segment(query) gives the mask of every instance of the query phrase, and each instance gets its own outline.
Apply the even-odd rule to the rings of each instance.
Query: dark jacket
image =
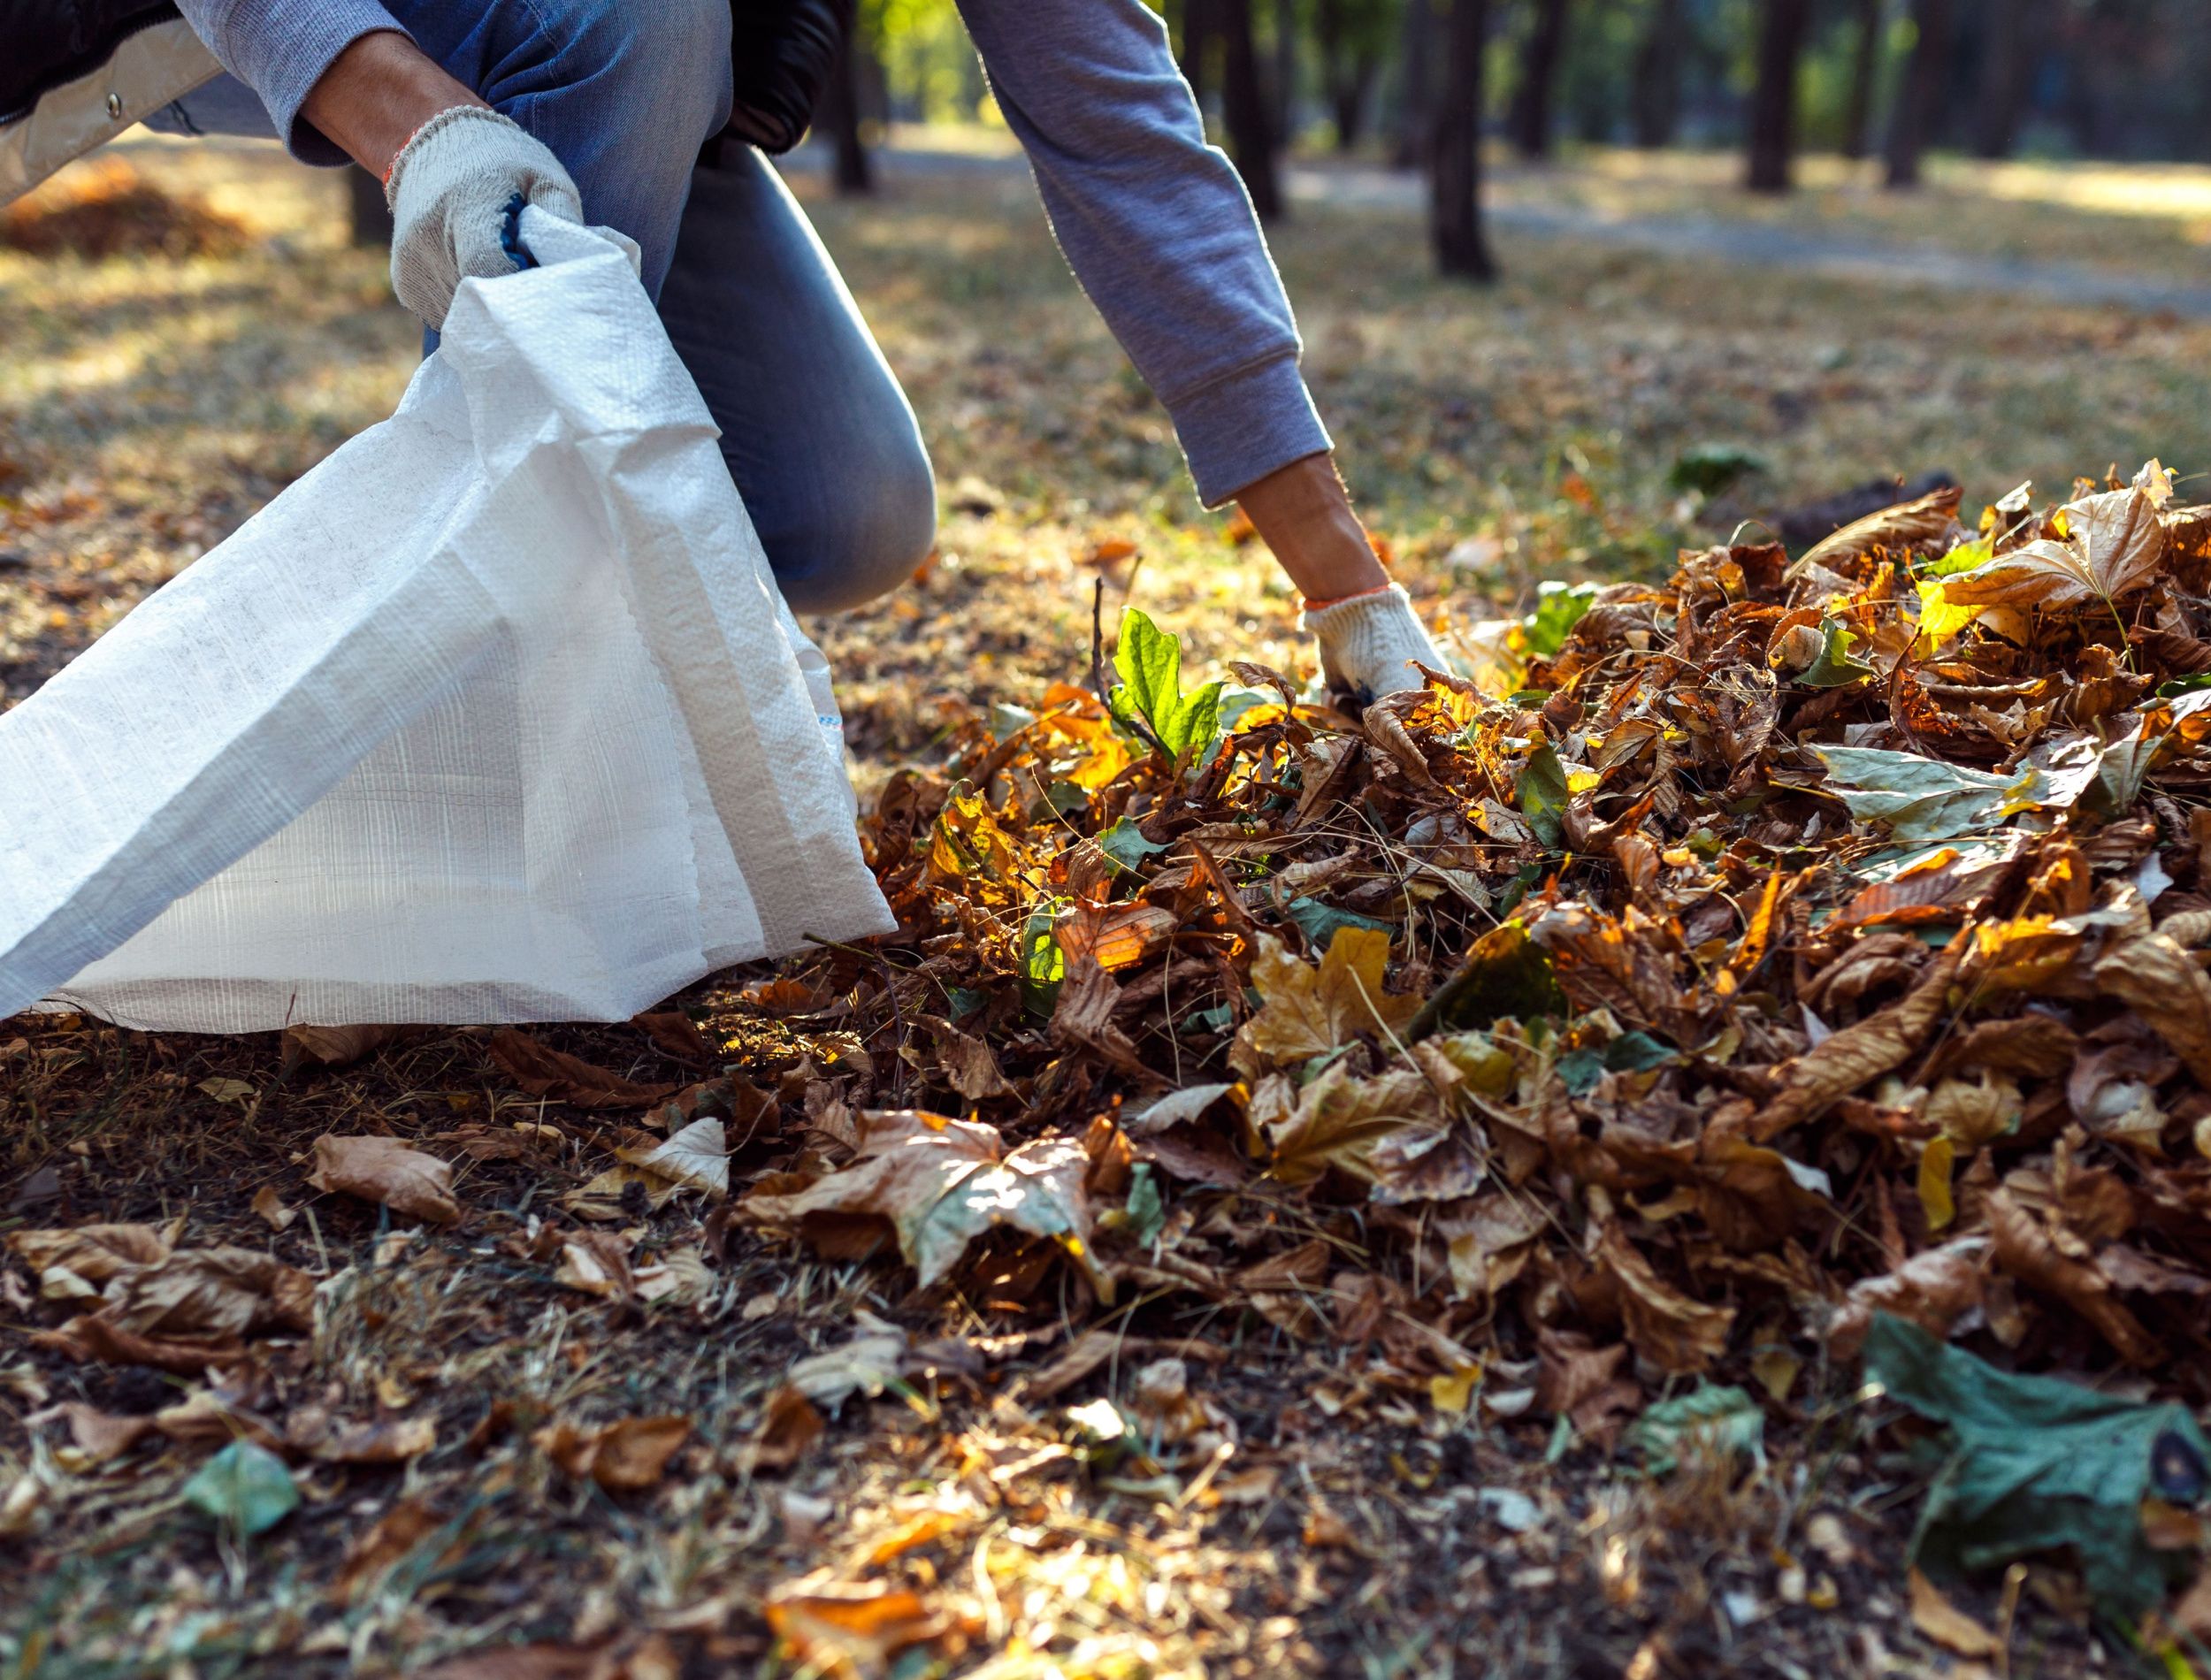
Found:
[[[180,16],[176,6],[165,0],[0,0],[0,124],[26,115],[44,92],[100,67],[123,41],[141,30]]]

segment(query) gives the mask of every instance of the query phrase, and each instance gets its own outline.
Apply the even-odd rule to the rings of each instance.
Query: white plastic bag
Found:
[[[893,925],[858,847],[826,665],[785,608],[716,446],[713,424],[638,282],[628,241],[527,210],[522,230],[539,268],[461,286],[443,336],[392,418],[348,442],[0,722],[0,1018],[48,996],[140,1029],[236,1032],[302,1021],[463,1023],[625,1018],[717,966]]]

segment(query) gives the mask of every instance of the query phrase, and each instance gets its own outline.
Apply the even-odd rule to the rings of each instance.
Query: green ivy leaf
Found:
[[[1160,630],[1145,614],[1132,608],[1124,612],[1113,666],[1121,681],[1110,698],[1114,716],[1126,724],[1132,716],[1140,717],[1167,752],[1180,760],[1200,753],[1219,734],[1222,683],[1213,681],[1185,695],[1181,691],[1181,649],[1179,639]]]
[[[1033,1019],[1044,1020],[1051,1017],[1066,970],[1066,956],[1055,935],[1055,923],[1063,901],[1055,898],[1038,901],[1025,923],[1020,946],[1021,989],[1024,1006]]]

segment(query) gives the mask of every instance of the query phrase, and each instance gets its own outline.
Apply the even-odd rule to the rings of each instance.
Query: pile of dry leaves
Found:
[[[789,1303],[728,1287],[760,1254],[854,1261],[893,1323],[851,1302],[771,1362],[742,1413],[654,1409],[654,1380],[615,1417],[512,1402],[487,1375],[459,1458],[501,1464],[501,1485],[639,1494],[679,1479],[739,1560],[768,1526],[753,1489],[806,1462],[854,1394],[995,1396],[965,1430],[903,1448],[934,1492],[857,1543],[862,1576],[922,1556],[902,1585],[792,1574],[764,1602],[774,1638],[838,1672],[877,1672],[898,1651],[1004,1643],[998,1571],[1104,1568],[1061,1493],[1015,1494],[1066,1470],[1160,1518],[1279,1501],[1281,1462],[1244,1450],[1265,1408],[1312,1474],[1358,1457],[1325,1420],[1529,1422],[1534,1449],[1482,1472],[1536,1477],[1573,1441],[1633,1445],[1649,1470],[1718,1454],[1714,1498],[1643,1525],[1740,1548],[1734,1457],[1757,1454],[1763,1415],[1816,1423],[1853,1388],[1871,1333],[1929,1417],[1944,1344],[2202,1408],[2211,1260],[2211,509],[2182,508],[2158,466],[2038,510],[2024,487],[1965,524],[1951,490],[1863,519],[1802,554],[1745,545],[1686,555],[1668,582],[1549,591],[1531,615],[1463,632],[1454,673],[1346,716],[1263,667],[1186,686],[1174,639],[1129,612],[1108,676],[955,722],[942,768],[899,770],[862,829],[900,931],[870,946],[819,946],[721,1001],[639,1018],[659,1078],[616,1072],[514,1031],[431,1046],[402,1028],[294,1029],[279,1082],[384,1055],[409,1112],[465,1048],[536,1105],[451,1096],[447,1126],[302,1131],[293,1157],[336,1236],[353,1205],[471,1233],[434,1268],[417,1231],[352,1222],[372,1262],[326,1278],[324,1229],[265,1187],[250,1207],[298,1263],[142,1224],[19,1229],[9,1245],[36,1278],[44,1356],[217,1378],[166,1408],[59,1407],[84,1474],[149,1439],[228,1444],[184,1492],[237,1530],[279,1523],[300,1497],[286,1468],[423,1464],[434,1442],[361,1351],[404,1310],[421,1317],[425,1394],[442,1337],[555,1372],[568,1302],[604,1303],[614,1326],[685,1313],[723,1346],[778,1325]],[[1387,1461],[1427,1523],[1599,1537],[1597,1576],[1572,1575],[1573,1548],[1493,1584],[1500,1615],[1540,1590],[1634,1603],[1633,1562],[1595,1504],[1567,1514],[1508,1484],[1457,1486],[1425,1439]],[[2201,1440],[2178,1411],[2150,1417],[2159,1515],[2117,1512],[2125,1541],[2194,1554]],[[349,1552],[346,1582],[458,1545],[409,1499]],[[1251,1334],[1275,1350],[1326,1349],[1296,1401],[1231,1400]],[[1294,1527],[1300,1555],[1380,1556],[1370,1533],[1315,1497]],[[1916,1624],[1958,1653],[1988,1637],[1915,1579]],[[741,1576],[662,1629],[705,1635],[760,1597]],[[1786,1558],[1771,1589],[1783,1604],[1833,1608],[1835,1580]],[[2031,1386],[2008,1400],[2057,1428],[2106,1429]],[[1838,1573],[1854,1548],[1823,1515],[1798,1538]],[[820,1518],[795,1482],[777,1509],[787,1550]],[[190,1088],[259,1113],[264,1088],[225,1076]],[[2167,1610],[2175,1627],[2211,1634],[2211,1585]],[[976,1581],[970,1603],[919,1593],[938,1568]]]

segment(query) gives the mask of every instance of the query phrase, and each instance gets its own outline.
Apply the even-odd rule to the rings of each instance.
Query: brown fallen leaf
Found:
[[[363,1024],[337,1027],[296,1024],[286,1028],[281,1035],[280,1071],[287,1076],[306,1066],[331,1069],[348,1067],[384,1048],[423,1035],[428,1029],[413,1026],[386,1024]]]
[[[195,1378],[212,1368],[234,1364],[247,1358],[246,1344],[236,1339],[164,1340],[142,1336],[118,1328],[97,1315],[80,1315],[50,1331],[34,1332],[27,1339],[30,1344],[82,1363],[147,1366]]]
[[[826,1421],[810,1399],[787,1382],[769,1394],[761,1424],[751,1439],[733,1455],[737,1474],[747,1476],[784,1470],[795,1466],[827,1428]]]
[[[689,1420],[678,1416],[625,1418],[594,1430],[585,1430],[563,1421],[541,1428],[532,1436],[532,1440],[568,1475],[581,1479],[588,1478],[610,1493],[638,1493],[656,1485],[692,1432]]]
[[[159,1427],[151,1416],[114,1416],[80,1401],[65,1402],[62,1409],[75,1446],[94,1463],[104,1463],[132,1449],[149,1435],[159,1432]]]
[[[348,1546],[343,1562],[332,1584],[332,1597],[348,1603],[448,1524],[424,1498],[403,1499]],[[462,1541],[455,1536],[448,1556],[457,1555]]]
[[[2034,1217],[2008,1189],[1998,1189],[1986,1199],[1986,1216],[1996,1265],[2024,1284],[2061,1300],[2090,1322],[2129,1363],[2146,1369],[2154,1367],[2164,1356],[2163,1347],[2118,1299],[2112,1282],[2092,1266],[2062,1253]]]
[[[344,1137],[325,1134],[314,1142],[315,1168],[308,1182],[325,1193],[346,1194],[389,1207],[394,1212],[440,1225],[457,1223],[462,1210],[451,1195],[451,1168],[446,1162],[408,1148],[396,1139],[370,1135]]]
[[[675,1083],[638,1083],[544,1044],[517,1029],[504,1027],[492,1035],[487,1047],[491,1055],[526,1093],[588,1109],[643,1107],[666,1100],[682,1088]]]
[[[1085,1269],[1094,1268],[1091,1248],[1095,1215],[1086,1187],[1090,1162],[1080,1139],[1044,1137],[1008,1152],[996,1127],[908,1111],[869,1112],[861,1119],[861,1160],[800,1188],[756,1193],[738,1204],[737,1218],[746,1225],[792,1226],[807,1234],[811,1221],[861,1218],[886,1221],[923,1288],[947,1276],[975,1237],[1003,1226],[1059,1243]],[[1111,1300],[1111,1280],[1091,1270],[1102,1299]]]
[[[264,1254],[228,1247],[201,1250],[179,1250],[156,1262],[117,1274],[107,1291],[107,1302],[96,1316],[104,1324],[129,1334],[159,1339],[204,1338],[224,1340],[283,1330],[303,1333],[312,1328],[313,1279]]]
[[[930,1016],[922,1019],[933,1036],[938,1065],[949,1085],[970,1103],[1011,1094],[1012,1090],[993,1052],[984,1042],[966,1033],[942,1017]]]
[[[881,1675],[901,1653],[943,1640],[958,1625],[946,1610],[931,1608],[911,1589],[841,1582],[825,1571],[771,1592],[763,1608],[769,1625],[796,1658],[822,1673],[846,1676]]]
[[[1917,1050],[1954,1009],[1948,993],[1971,941],[1962,930],[1936,957],[1913,990],[1901,1000],[1825,1039],[1786,1067],[1783,1088],[1750,1123],[1748,1134],[1761,1143],[1817,1117],[1832,1103],[1900,1065]]]
[[[296,1220],[297,1213],[285,1203],[274,1187],[265,1185],[253,1196],[249,1210],[279,1233],[285,1230]]]
[[[435,1421],[426,1417],[380,1419],[364,1423],[348,1423],[335,1417],[323,1408],[310,1405],[296,1409],[285,1424],[285,1441],[291,1448],[322,1462],[365,1465],[402,1463],[428,1453],[436,1444]]]
[[[1886,1312],[1908,1320],[1939,1339],[1945,1339],[1965,1315],[1981,1307],[1991,1243],[1985,1236],[1970,1234],[1909,1257],[1891,1272],[1861,1279],[1850,1286],[1848,1298],[1830,1324],[1827,1337],[1835,1357],[1848,1362],[1856,1357],[1876,1312]]]
[[[1330,1166],[1370,1181],[1379,1177],[1374,1154],[1381,1144],[1407,1135],[1437,1134],[1446,1128],[1437,1094],[1428,1077],[1410,1069],[1396,1066],[1372,1078],[1358,1079],[1340,1061],[1330,1065],[1297,1096],[1295,1105],[1283,1113],[1262,1107],[1262,1094],[1275,1095],[1265,1081],[1253,1097],[1252,1121],[1273,1147],[1273,1174],[1291,1186],[1312,1182]]]
[[[164,1259],[171,1251],[171,1239],[149,1226],[136,1224],[96,1224],[70,1228],[27,1230],[11,1233],[6,1245],[36,1272],[54,1268],[64,1268],[93,1285],[103,1285],[120,1271]]]
[[[1955,1607],[1922,1571],[1915,1568],[1909,1574],[1911,1621],[1917,1630],[1937,1644],[1964,1657],[1981,1660],[2001,1660],[2004,1648],[1994,1633]]]
[[[679,1010],[644,1012],[634,1018],[632,1024],[642,1029],[660,1050],[672,1059],[698,1066],[710,1066],[716,1058],[712,1046],[696,1024]]]
[[[1879,510],[1848,524],[1815,544],[1794,565],[1799,571],[1819,566],[1830,569],[1879,549],[1898,553],[1930,550],[1945,538],[1954,524],[1962,493],[1957,486],[1943,486],[1921,497]]]
[[[2164,569],[2169,543],[2151,498],[2141,490],[2131,488],[2086,496],[2058,510],[2068,529],[2063,535],[2039,538],[1969,570],[1942,579],[1944,600],[1960,605],[2031,606],[2057,608],[2111,602],[2147,586]]]
[[[1708,1368],[1724,1354],[1735,1314],[1733,1309],[1710,1306],[1691,1300],[1665,1284],[1617,1224],[1606,1224],[1593,1256],[1620,1285],[1620,1305],[1628,1339],[1639,1353],[1662,1370],[1677,1374],[1694,1374]]]
[[[1419,1009],[1421,999],[1387,993],[1382,981],[1391,941],[1386,933],[1350,926],[1338,928],[1319,966],[1305,965],[1271,935],[1262,935],[1251,962],[1251,982],[1262,997],[1262,1006],[1236,1035],[1238,1048],[1262,1067],[1288,1065],[1338,1049],[1363,1033],[1382,1037],[1402,1033]]]
[[[2122,943],[2095,964],[2094,975],[2099,990],[2132,1008],[2184,1064],[2199,1082],[2211,1084],[2211,981],[2176,942],[2161,935],[2152,935]]]

